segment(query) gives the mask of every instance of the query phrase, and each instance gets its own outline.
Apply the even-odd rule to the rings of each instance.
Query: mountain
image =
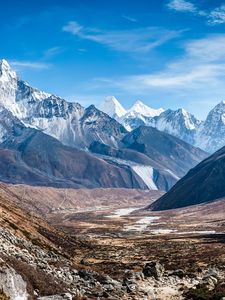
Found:
[[[224,122],[225,108],[225,102],[220,103],[208,114],[207,118],[204,122],[200,121],[192,115],[183,109],[174,110],[152,109],[138,100],[127,112],[114,96],[108,96],[100,106],[101,110],[97,109],[94,105],[84,108],[78,103],[69,102],[58,96],[44,92],[32,87],[26,82],[20,79],[10,66],[6,60],[0,60],[0,105],[8,110],[26,125],[41,130],[49,135],[56,138],[64,144],[72,147],[76,147],[82,149],[87,149],[94,140],[112,147],[117,147],[121,139],[130,131],[140,126],[151,126],[175,136],[183,140],[208,152],[213,152],[221,147],[225,145],[225,126]]]
[[[148,126],[152,126],[157,128],[158,130],[166,132],[179,138],[191,144],[195,144],[195,135],[201,123],[200,121],[196,119],[193,115],[189,113],[185,110],[184,109],[172,110],[169,109],[160,114],[160,115],[153,118],[146,119],[146,123]]]
[[[135,113],[137,112],[128,113],[119,120],[124,126],[128,131],[130,131],[140,126],[151,126],[156,128],[161,131],[163,131],[181,139],[193,145],[195,144],[195,136],[202,122],[198,120],[192,115],[183,109],[173,110],[160,111],[163,109],[158,109],[159,115],[152,116],[148,116],[143,114]]]
[[[115,148],[96,142],[92,143],[90,147],[91,151],[100,155],[107,160],[116,161],[119,163],[130,166],[143,180],[150,189],[159,189],[167,191],[183,176],[186,174],[189,169],[197,164],[207,156],[205,152],[188,144],[181,140],[168,134],[151,127],[142,126],[125,135],[126,136],[122,139],[119,150]]]
[[[99,109],[107,114],[111,117],[115,119],[117,119],[121,117],[125,114],[126,114],[126,111],[117,99],[113,96],[107,96],[103,102],[99,105]]]
[[[210,153],[214,152],[225,145],[225,101],[222,101],[210,111],[205,121],[201,121],[191,114],[182,108],[175,110],[169,109],[160,113],[161,109],[157,110],[160,115],[151,116],[144,112],[140,113],[141,109],[133,110],[129,111],[118,120],[129,132],[140,126],[151,126],[170,134],[183,140]]]
[[[152,159],[157,161],[165,166],[164,167],[173,172],[176,176],[181,177],[192,167],[198,163],[202,160],[207,157],[207,153],[198,148],[194,147],[187,143],[169,134],[160,131],[155,128],[150,127],[146,126],[141,126],[125,136],[122,141],[126,148],[132,149],[145,154]]]
[[[128,113],[135,113],[148,117],[154,117],[160,115],[164,110],[163,108],[155,109],[152,108],[146,105],[142,102],[139,100],[134,103],[134,104],[128,111]]]
[[[98,140],[107,144],[116,146],[117,142],[126,132],[125,128],[114,119],[99,110],[92,105],[86,109],[77,103],[70,103],[59,97],[51,94],[45,93],[29,86],[26,82],[20,80],[16,73],[12,70],[6,60],[0,61],[0,105],[12,112],[14,116],[21,120],[25,124],[40,130],[56,138],[64,144],[74,147],[83,148],[87,148],[93,140]]]
[[[127,113],[117,120],[129,131],[131,131],[136,128],[140,126],[147,125],[147,120],[151,119],[156,116],[160,115],[164,110],[162,108],[156,109],[154,109],[146,105],[142,102],[140,101],[136,101],[134,105],[127,111]]]
[[[10,112],[4,109],[0,113],[0,130],[1,134],[0,155],[0,165],[1,169],[0,180],[4,182],[17,183],[25,183],[33,185],[45,185],[61,187],[75,187],[73,188],[87,187],[91,188],[98,187],[114,187],[137,188],[147,188],[144,182],[127,166],[119,166],[116,164],[108,163],[102,159],[98,158],[90,153],[64,145],[56,139],[40,131],[33,128],[28,128]]]
[[[140,100],[136,101],[132,107],[128,110],[126,111],[118,100],[113,96],[107,96],[103,102],[99,105],[99,109],[107,114],[111,117],[115,119],[119,122],[129,131],[130,131],[141,125],[146,125],[145,118],[151,117],[151,118],[159,115],[164,111],[162,108],[156,109],[154,109],[146,105],[142,102]]]
[[[224,185],[225,177],[225,147],[216,152],[208,158],[203,161],[195,167],[188,172],[170,191],[155,202],[150,206],[151,209],[156,210],[160,210],[171,209],[193,205],[207,202],[212,201],[225,196],[225,183]]]
[[[214,152],[225,145],[225,101],[222,101],[211,110],[208,115],[203,125],[200,129],[196,136],[196,138],[195,145],[196,145],[204,149],[208,149],[209,152],[212,153]]]

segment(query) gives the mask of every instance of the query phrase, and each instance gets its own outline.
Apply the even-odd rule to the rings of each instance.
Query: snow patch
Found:
[[[151,166],[139,165],[135,165],[131,167],[136,174],[141,178],[148,187],[149,189],[154,190],[158,190],[158,189],[154,181],[154,170]]]

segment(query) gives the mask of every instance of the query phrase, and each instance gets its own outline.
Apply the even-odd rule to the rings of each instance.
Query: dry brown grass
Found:
[[[10,299],[1,289],[0,292],[0,300],[10,300]]]

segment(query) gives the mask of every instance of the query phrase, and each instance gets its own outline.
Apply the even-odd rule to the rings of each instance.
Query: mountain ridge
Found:
[[[225,187],[224,183],[225,173],[225,146],[212,155],[201,162],[196,166],[189,171],[186,175],[173,186],[170,191],[157,200],[149,206],[150,209],[155,210],[162,210],[178,208],[187,206],[200,204],[214,201],[225,196]]]

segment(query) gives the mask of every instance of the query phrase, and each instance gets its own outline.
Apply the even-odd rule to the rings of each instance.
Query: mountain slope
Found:
[[[141,126],[125,136],[122,141],[126,148],[132,149],[137,151],[143,153],[152,159],[164,165],[164,168],[168,169],[179,177],[181,177],[192,167],[198,163],[206,157],[207,157],[207,153],[200,149],[196,148],[177,138],[164,132],[160,132],[160,131],[154,128],[145,126]]]
[[[110,116],[111,117],[117,119],[123,116],[126,112],[126,111],[117,99],[113,96],[107,96],[103,102],[99,105],[99,109]]]
[[[144,116],[149,117],[154,117],[160,115],[164,110],[163,108],[155,109],[152,108],[146,105],[142,102],[139,100],[134,103],[134,104],[128,111],[128,113],[133,113],[131,112],[137,113]]]
[[[27,128],[15,117],[7,110],[0,111],[0,131],[5,133],[2,137],[2,142],[0,145],[0,159],[1,173],[0,177],[1,181],[15,183],[26,183],[36,185],[68,186],[77,188],[82,187],[109,187],[146,188],[146,186],[140,178],[129,168],[125,166],[121,167],[107,162],[87,152],[73,148],[64,145],[54,138],[42,132],[32,128]]]
[[[86,109],[77,103],[70,103],[57,96],[43,92],[31,87],[27,83],[20,79],[4,59],[0,63],[0,105],[10,111],[25,124],[40,130],[56,138],[64,144],[74,147],[83,148],[88,147],[93,140],[98,140],[107,144],[117,146],[117,141],[121,139],[126,132],[125,128],[115,120],[111,118],[106,114],[100,111],[92,105]]]
[[[146,105],[142,102],[140,101],[136,101],[134,105],[126,112],[127,113],[121,116],[123,117],[118,118],[118,121],[129,131],[130,131],[138,127],[143,125],[147,125],[147,122],[153,118],[160,115],[160,114],[165,110],[161,108],[157,109],[154,109]]]
[[[225,147],[224,147],[218,151],[191,170],[166,194],[159,199],[150,206],[151,209],[156,210],[162,210],[183,207],[185,206],[198,204],[214,200],[225,196]]]
[[[219,149],[225,145],[225,101],[222,101],[211,110],[208,115],[204,124],[199,131],[196,136],[195,143],[198,146],[203,148],[204,149],[208,149],[208,151],[212,153]]]
[[[107,161],[117,162],[118,164],[127,165],[132,168],[134,172],[141,177],[146,184],[153,189],[158,189],[168,191],[190,168],[194,166],[207,156],[205,152],[186,143],[168,134],[161,132],[154,128],[148,127],[139,127],[125,136],[121,142],[119,149],[108,146],[98,142],[93,142],[89,149]]]
[[[179,109],[175,111],[171,110],[167,110],[158,116],[154,118],[146,119],[146,124],[150,126],[156,127],[158,130],[163,131],[170,134],[175,136],[187,142],[187,143],[194,144],[195,142],[195,135],[200,125],[200,121],[196,119],[196,118],[185,110],[183,109]]]

